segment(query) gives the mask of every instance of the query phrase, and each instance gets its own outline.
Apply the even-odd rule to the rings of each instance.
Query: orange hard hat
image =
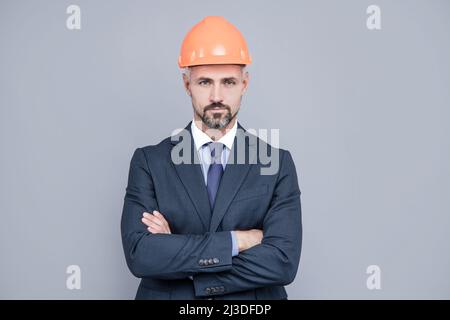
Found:
[[[246,65],[251,63],[251,57],[249,53],[245,39],[237,28],[221,16],[208,16],[198,23],[188,32],[183,41],[178,62],[180,68],[198,65],[215,64],[239,64]]]

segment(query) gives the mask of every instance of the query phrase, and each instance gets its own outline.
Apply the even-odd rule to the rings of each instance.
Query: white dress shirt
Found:
[[[208,147],[205,143],[212,142],[217,142],[221,143],[227,147],[222,151],[221,163],[225,171],[226,164],[233,145],[237,129],[237,120],[231,129],[223,136],[217,141],[214,141],[196,125],[193,119],[191,125],[191,130],[197,152],[201,165],[205,183],[207,186],[207,175],[209,167],[211,163],[211,155],[210,151]]]

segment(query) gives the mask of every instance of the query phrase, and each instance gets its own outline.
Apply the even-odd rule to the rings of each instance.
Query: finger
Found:
[[[164,224],[159,218],[153,215],[148,213],[144,213],[143,216],[147,219],[153,222],[158,225],[163,226]]]
[[[153,215],[159,220],[163,223],[166,224],[167,224],[167,222],[164,216],[159,212],[155,210],[154,212],[153,210]]]
[[[162,214],[155,210],[154,212],[153,210],[153,217],[154,215],[155,219],[159,219],[157,220],[162,222],[160,223],[165,223],[163,222],[167,219],[164,219],[164,216]]]
[[[159,212],[155,210],[156,211],[153,211],[154,216],[158,217],[160,220],[166,221],[164,215],[163,215]]]
[[[151,233],[156,234],[163,234],[167,233],[166,231],[159,228],[149,227],[147,228]]]
[[[152,217],[151,221],[157,225],[163,228],[164,226],[164,222],[160,220],[155,217]]]
[[[164,232],[166,233],[170,233],[170,232],[169,228],[165,227],[164,228]]]
[[[145,225],[150,227],[151,226],[155,228],[163,230],[164,228],[164,227],[156,223],[155,222],[154,220],[146,218],[142,218],[141,220]]]
[[[148,227],[147,230],[153,234],[155,234],[159,233],[157,230],[151,227]]]
[[[142,218],[143,219],[147,219],[145,220],[150,221],[156,223],[157,223],[158,220],[153,216],[149,214],[144,214]]]
[[[162,229],[163,227],[157,224],[153,221],[151,219],[143,218],[140,220],[147,226],[151,226],[153,227]]]
[[[147,226],[151,226],[152,222],[151,224],[151,220],[144,218],[142,218],[141,221]]]
[[[153,227],[152,231],[158,233],[166,233],[170,234],[171,232],[168,222],[165,219],[163,215],[159,212],[155,210],[154,209],[153,214],[146,212],[143,213],[143,217],[142,222],[149,227]]]
[[[156,228],[153,224],[152,226],[148,227],[148,230],[152,232],[153,233],[164,233],[166,232],[162,229],[156,226]]]
[[[154,213],[155,216],[160,219],[167,228],[169,228],[169,225],[167,221],[163,215],[159,212],[155,210]]]
[[[153,216],[152,213],[147,212],[143,212],[142,216],[146,217],[150,216]]]
[[[150,213],[146,212],[145,211],[142,215],[142,217],[150,220],[152,216]]]

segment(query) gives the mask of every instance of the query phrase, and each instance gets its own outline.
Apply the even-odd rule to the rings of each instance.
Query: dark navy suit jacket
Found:
[[[213,210],[211,210],[201,168],[199,163],[179,163],[171,156],[174,151],[182,150],[181,155],[185,156],[186,149],[178,148],[187,135],[192,139],[189,122],[183,133],[165,139],[158,144],[139,148],[134,152],[131,162],[122,215],[121,230],[123,245],[127,264],[132,273],[142,279],[135,298],[140,299],[281,299],[288,298],[284,286],[292,282],[296,276],[300,258],[302,235],[300,194],[294,162],[288,151],[274,148],[249,133],[239,124],[231,153],[234,157],[234,163],[228,162],[222,177]],[[255,228],[263,230],[263,242],[232,257],[231,230],[247,230]],[[143,211],[150,212],[154,210],[161,212],[169,223],[172,234],[151,234],[141,220]],[[278,161],[278,170],[272,175],[261,174],[261,169],[269,166],[266,160],[261,161],[260,150],[277,157],[272,161]],[[192,160],[197,159],[194,143],[191,139],[190,150]],[[245,146],[245,159],[239,158],[240,146]]]

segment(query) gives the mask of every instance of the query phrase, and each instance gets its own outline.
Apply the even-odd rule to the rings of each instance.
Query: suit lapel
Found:
[[[256,145],[254,139],[247,139],[244,133],[244,129],[238,122],[238,130],[237,130],[230,156],[233,155],[234,159],[233,163],[227,163],[225,170],[221,179],[218,191],[216,197],[215,204],[209,229],[210,232],[215,232],[220,224],[228,208],[247,175],[252,163],[255,163],[256,151]],[[238,152],[241,153],[245,151],[245,159],[244,163],[239,163]],[[243,145],[239,143],[244,142]],[[241,149],[245,146],[244,150]]]
[[[184,187],[190,198],[203,225],[205,230],[207,230],[211,220],[211,210],[207,190],[205,185],[202,171],[195,148],[195,144],[192,137],[191,128],[191,121],[184,130],[189,131],[191,157],[193,164],[187,163],[176,164],[172,163]],[[171,140],[172,144],[175,145],[182,142],[177,138]]]

